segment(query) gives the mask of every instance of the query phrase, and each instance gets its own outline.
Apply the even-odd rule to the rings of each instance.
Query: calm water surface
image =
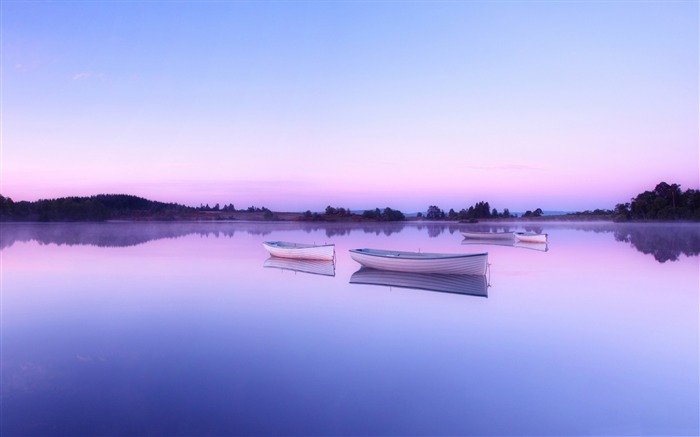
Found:
[[[544,224],[535,229],[550,233],[548,251],[506,246],[464,243],[458,229],[488,230],[481,225],[309,225],[285,223],[104,224],[2,224],[1,435],[678,435],[699,435],[699,225]],[[489,252],[490,274],[482,295],[446,293],[418,289],[349,283],[359,267],[346,250],[361,247],[438,252]],[[261,243],[267,239],[336,244],[337,264],[317,275],[265,266],[268,256]],[[496,229],[524,230],[515,224]]]

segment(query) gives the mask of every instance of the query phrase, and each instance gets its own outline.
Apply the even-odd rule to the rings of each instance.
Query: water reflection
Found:
[[[10,247],[15,243],[35,241],[40,244],[73,245],[91,245],[101,247],[126,247],[140,245],[153,240],[180,238],[189,235],[232,238],[238,232],[264,237],[272,232],[301,231],[310,233],[324,232],[327,238],[346,237],[354,233],[382,236],[391,236],[409,229],[427,233],[430,238],[435,238],[446,233],[459,235],[460,230],[487,232],[510,232],[521,231],[538,233],[553,232],[556,241],[556,230],[572,230],[598,234],[611,234],[615,241],[626,243],[641,253],[651,255],[660,263],[678,260],[681,255],[696,256],[700,253],[700,226],[696,224],[623,224],[608,222],[583,223],[579,222],[550,222],[539,224],[512,222],[501,222],[489,224],[468,224],[417,222],[395,223],[321,223],[295,222],[204,222],[169,223],[145,222],[136,223],[130,222],[119,223],[112,222],[95,224],[75,223],[62,223],[0,224],[0,250]],[[524,244],[513,244],[513,247],[524,247],[547,251],[548,247],[534,247]],[[487,242],[481,240],[472,244],[504,245],[501,242]]]
[[[517,240],[491,239],[466,239],[461,242],[461,244],[466,246],[473,245],[501,246],[528,249],[543,252],[547,252],[549,249],[548,244],[525,242]]]
[[[7,248],[18,242],[24,242],[35,241],[43,245],[51,244],[72,246],[77,245],[89,245],[101,247],[124,247],[135,246],[155,240],[179,238],[191,234],[198,234],[202,236],[231,237],[241,229],[223,224],[211,224],[189,223],[170,224],[149,222],[147,223],[111,223],[89,224],[68,223],[56,224],[6,224],[0,225],[0,249]],[[248,227],[247,232],[263,235],[270,232],[262,227]]]
[[[670,261],[678,261],[681,254],[688,257],[697,256],[700,252],[700,226],[691,225],[671,226],[628,226],[614,230],[614,237],[616,241],[628,243],[640,252],[653,256],[658,262],[663,263]]]
[[[419,275],[358,270],[347,249],[355,247],[379,247],[430,252],[477,252],[460,244],[462,224],[444,225],[438,238],[430,238],[427,225],[410,223],[383,229],[385,224],[234,223],[61,224],[1,227],[3,247],[18,243],[3,252],[2,329],[2,435],[624,435],[698,435],[698,258],[662,264],[638,251],[640,233],[650,233],[650,246],[671,244],[677,228],[680,248],[692,256],[697,246],[697,225],[546,224],[541,227],[552,237],[548,254],[490,245],[491,289],[484,276]],[[262,267],[268,257],[260,243],[268,238],[295,241],[332,240],[338,249],[335,278]],[[141,245],[114,250],[65,244],[114,246],[133,242]],[[522,231],[522,226],[497,224],[493,227]],[[615,230],[630,241],[616,242]]]
[[[615,241],[627,243],[633,248],[642,253],[653,256],[656,261],[663,263],[670,261],[677,261],[682,254],[689,257],[700,255],[700,225],[688,223],[633,223],[593,222],[549,222],[541,225],[523,224],[492,224],[467,225],[464,229],[482,232],[514,232],[520,227],[527,232],[542,233],[559,230],[574,230],[587,233],[604,234],[612,234]],[[501,242],[491,242],[487,243],[494,245],[503,245]],[[516,245],[516,247],[530,247],[525,245],[521,246]],[[473,244],[466,241],[462,244]],[[531,247],[536,250],[539,248]]]
[[[404,230],[405,224],[393,224],[373,223],[359,225],[355,223],[319,224],[292,222],[194,222],[180,223],[146,222],[135,223],[131,222],[109,223],[42,223],[0,224],[0,250],[7,248],[18,242],[36,241],[41,244],[71,245],[91,245],[101,247],[126,247],[139,245],[154,240],[179,238],[189,235],[199,235],[203,237],[223,237],[232,238],[237,231],[253,235],[265,236],[275,231],[303,231],[310,234],[321,231],[329,238],[349,235],[353,232],[389,236]]]
[[[493,223],[464,224],[460,224],[456,230],[463,231],[467,231],[483,233],[491,233],[498,234],[520,232],[544,233],[544,227],[539,224],[534,224],[531,222],[495,222]],[[560,224],[564,224],[566,222],[559,222]],[[550,225],[553,222],[549,222]]]
[[[363,267],[351,275],[349,283],[354,284],[363,284],[443,292],[484,297],[488,297],[487,290],[488,285],[486,275],[467,275],[399,272],[380,270]]]
[[[390,236],[394,234],[400,233],[407,225],[403,223],[387,223],[383,224],[375,223],[369,224],[364,224],[350,228],[344,228],[347,229],[358,229],[367,234],[381,235]]]
[[[434,238],[438,237],[439,235],[445,231],[445,227],[440,225],[441,224],[430,224],[425,226],[426,229],[429,237]]]
[[[295,259],[275,257],[271,257],[264,261],[264,268],[274,268],[283,270],[327,276],[335,276],[335,265],[333,261],[317,260]]]

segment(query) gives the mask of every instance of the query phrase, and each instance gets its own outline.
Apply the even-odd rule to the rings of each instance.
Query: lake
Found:
[[[374,224],[253,223],[199,223],[2,224],[0,245],[2,261],[1,435],[698,435],[700,422],[699,283],[700,225],[692,224],[532,223],[458,225],[437,223]],[[348,249],[361,247],[444,253],[489,252],[490,269],[485,282],[469,282],[461,294],[416,288],[363,283],[359,265],[349,257]],[[270,240],[336,244],[337,262],[307,273],[271,263],[261,243]],[[468,243],[458,230],[529,230],[549,233],[548,249]]]

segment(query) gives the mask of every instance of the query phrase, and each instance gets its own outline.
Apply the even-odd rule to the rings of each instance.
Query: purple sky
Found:
[[[104,193],[126,193],[169,202],[268,206],[275,210],[320,210],[329,205],[358,209],[390,206],[405,211],[426,210],[428,205],[460,209],[484,200],[499,209],[581,210],[613,207],[663,180],[687,188],[699,187],[699,2],[161,2],[1,2],[2,10],[2,194],[20,200]]]

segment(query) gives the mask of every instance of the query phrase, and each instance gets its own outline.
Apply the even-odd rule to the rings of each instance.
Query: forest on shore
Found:
[[[175,203],[166,203],[124,194],[102,194],[88,197],[66,197],[54,199],[42,199],[34,202],[24,201],[15,202],[11,198],[0,195],[0,222],[54,222],[58,221],[75,222],[95,222],[111,220],[151,221],[231,220],[289,220],[312,221],[394,221],[405,220],[405,216],[401,211],[390,208],[370,210],[360,214],[355,214],[344,208],[327,207],[324,213],[313,213],[309,211],[302,213],[291,213],[273,212],[269,208],[252,206],[244,209],[236,209],[233,204],[211,206],[202,204],[198,208]]]
[[[660,220],[664,221],[675,220],[700,221],[700,190],[694,189],[688,189],[682,192],[680,184],[669,184],[661,181],[652,191],[645,191],[632,198],[630,202],[617,204],[614,210],[614,219],[618,221],[628,221],[632,220],[639,221]]]
[[[276,213],[265,207],[252,206],[245,209],[236,209],[233,204],[196,207],[150,200],[136,196],[120,194],[102,194],[88,197],[67,197],[34,201],[14,201],[10,198],[0,195],[0,221],[7,222],[101,221],[112,220],[152,221],[203,220],[288,220],[311,221],[402,221],[407,219],[403,212],[389,207],[365,210],[360,214],[347,208],[328,206],[323,212],[285,213]],[[559,216],[549,216],[545,219],[597,219],[621,221],[700,221],[700,190],[690,189],[683,191],[680,185],[661,182],[652,190],[643,192],[632,198],[629,202],[617,204],[614,209],[577,212]],[[425,212],[418,212],[416,219],[474,222],[479,220],[544,219],[542,208],[527,211],[519,215],[511,213],[507,207],[500,212],[483,200],[459,211],[451,208],[447,213],[436,205],[430,205]]]

